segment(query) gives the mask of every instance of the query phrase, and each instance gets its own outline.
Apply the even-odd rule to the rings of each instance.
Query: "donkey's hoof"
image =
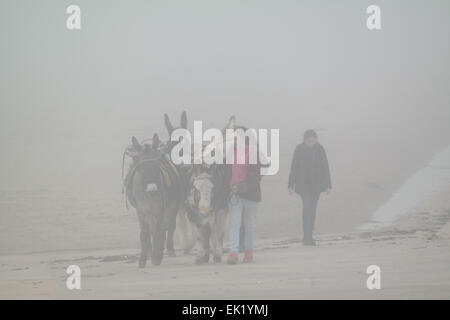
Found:
[[[207,263],[209,260],[209,256],[203,256],[201,257],[197,257],[195,261],[196,264],[198,265]]]
[[[138,267],[141,268],[145,268],[146,264],[146,261],[142,260],[140,260],[138,264]]]
[[[164,253],[162,252],[154,252],[151,258],[151,262],[153,266],[157,266],[161,265],[164,255]]]
[[[172,249],[173,250],[168,250],[167,253],[168,256],[171,257],[175,257],[176,255],[174,250]]]

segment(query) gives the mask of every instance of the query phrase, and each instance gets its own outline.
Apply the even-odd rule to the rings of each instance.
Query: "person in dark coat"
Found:
[[[303,245],[316,245],[313,236],[313,232],[317,205],[319,197],[322,192],[330,193],[331,189],[331,183],[330,174],[327,156],[324,148],[318,141],[317,133],[313,130],[307,130],[304,134],[304,141],[296,147],[293,157],[289,176],[288,189],[289,196],[292,195],[294,191],[301,196],[303,205]]]

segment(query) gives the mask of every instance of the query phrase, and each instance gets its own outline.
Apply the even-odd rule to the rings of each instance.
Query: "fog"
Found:
[[[436,152],[449,144],[450,96],[449,90],[450,70],[450,3],[446,1],[376,1],[382,11],[382,31],[369,31],[366,27],[366,9],[373,1],[78,1],[82,14],[82,30],[69,32],[66,27],[66,7],[74,1],[7,1],[0,3],[0,147],[0,188],[3,192],[2,219],[5,233],[8,225],[7,213],[16,217],[39,209],[57,215],[70,210],[75,215],[101,208],[105,218],[125,213],[121,191],[121,159],[123,150],[135,134],[140,140],[151,137],[156,131],[164,140],[168,138],[163,122],[163,113],[167,113],[176,124],[182,110],[187,110],[190,129],[194,120],[204,120],[204,127],[222,127],[230,115],[235,114],[238,123],[255,128],[280,129],[280,171],[278,175],[264,178],[259,236],[282,236],[299,232],[299,203],[287,198],[287,173],[291,155],[306,129],[315,128],[328,154],[335,193],[322,207],[322,219],[318,223],[318,231],[335,232],[349,230],[366,219],[410,175],[428,162]],[[288,213],[273,230],[269,223],[280,211]],[[28,206],[21,202],[28,197],[34,202]],[[43,243],[39,250],[56,244]],[[19,197],[11,204],[11,197]],[[18,244],[16,250],[25,248]]]

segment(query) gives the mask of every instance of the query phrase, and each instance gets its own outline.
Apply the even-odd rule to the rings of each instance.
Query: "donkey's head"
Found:
[[[152,139],[152,144],[140,144],[134,135],[132,138],[132,144],[135,151],[137,152],[135,158],[136,164],[136,172],[140,174],[142,179],[146,183],[151,184],[155,184],[155,181],[158,181],[159,177],[159,167],[160,153],[158,149],[160,144],[159,136],[155,133]]]
[[[192,213],[194,213],[197,217],[201,219],[209,217],[213,214],[214,180],[211,167],[206,165],[193,165],[191,176],[190,192],[187,201],[188,201],[188,205]]]

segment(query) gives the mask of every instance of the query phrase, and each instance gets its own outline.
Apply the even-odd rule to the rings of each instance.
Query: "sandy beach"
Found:
[[[448,186],[391,226],[368,231],[323,235],[317,237],[318,247],[303,247],[299,238],[282,238],[257,241],[255,263],[230,266],[224,263],[198,266],[194,264],[194,256],[177,252],[177,257],[165,257],[162,266],[137,269],[138,249],[69,250],[16,255],[4,255],[0,257],[0,299],[254,299],[448,299],[450,295],[450,186]],[[68,290],[66,286],[66,270],[69,265],[78,265],[81,269],[81,290]],[[367,277],[366,270],[368,266],[376,264],[381,268],[381,290],[369,290],[366,286]]]

